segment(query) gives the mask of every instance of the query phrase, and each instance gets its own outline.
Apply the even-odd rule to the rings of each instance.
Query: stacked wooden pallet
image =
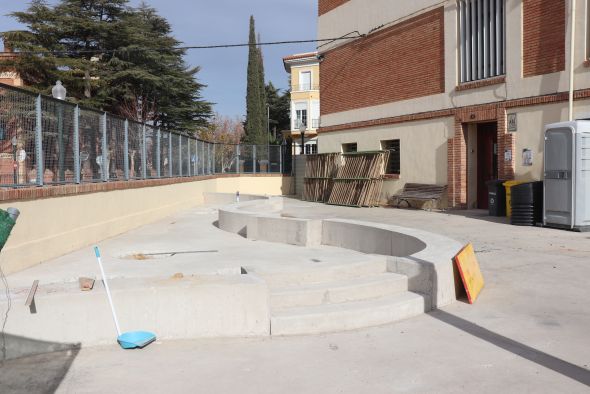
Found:
[[[303,200],[315,202],[326,202],[330,196],[332,185],[332,180],[338,171],[340,160],[340,153],[328,153],[326,154],[307,155],[305,171]]]
[[[389,155],[389,151],[377,151],[373,152],[359,152],[343,154],[343,164],[338,171],[328,202],[328,204],[361,207],[370,207],[378,205],[383,183],[383,179]]]

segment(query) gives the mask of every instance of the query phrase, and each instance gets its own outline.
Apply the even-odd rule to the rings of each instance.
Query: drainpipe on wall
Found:
[[[569,98],[569,121],[573,121],[574,115],[573,116],[574,93],[574,86],[575,54],[575,35],[576,27],[575,29],[576,7],[576,0],[571,0],[571,26],[570,49],[570,75]]]

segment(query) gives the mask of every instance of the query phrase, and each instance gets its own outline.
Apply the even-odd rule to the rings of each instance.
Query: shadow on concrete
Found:
[[[553,356],[491,331],[478,325],[456,316],[440,310],[436,310],[428,315],[489,343],[521,357],[579,382],[590,387],[590,371],[586,369]]]
[[[54,393],[63,380],[80,350],[80,344],[70,344],[47,342],[13,335],[5,334],[7,360],[0,360],[0,393],[5,394],[30,393]]]

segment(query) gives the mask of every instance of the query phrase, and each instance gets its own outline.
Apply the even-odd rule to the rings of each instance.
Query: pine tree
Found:
[[[112,112],[138,120],[187,131],[194,131],[200,126],[206,124],[211,112],[211,105],[203,100],[200,94],[203,87],[195,78],[199,68],[188,68],[183,59],[185,52],[173,49],[180,43],[172,37],[169,23],[157,14],[154,9],[142,4],[137,8],[128,7],[128,0],[60,0],[56,6],[50,6],[43,0],[33,0],[27,11],[10,14],[19,21],[28,26],[28,30],[7,32],[2,35],[18,51],[63,51],[63,54],[48,53],[41,56],[25,54],[18,56],[14,66],[32,90],[49,94],[52,86],[59,78],[67,88],[69,100],[94,108]]]
[[[265,145],[269,139],[266,130],[266,105],[265,96],[264,73],[262,61],[262,55],[257,43],[254,17],[250,16],[249,46],[249,51],[247,75],[247,91],[246,100],[247,112],[245,126],[245,142],[253,144]]]
[[[269,82],[266,86],[266,99],[269,106],[270,118],[269,122],[272,135],[276,134],[272,130],[276,130],[277,139],[273,143],[278,143],[281,139],[280,134],[282,131],[290,129],[290,96],[288,92],[283,92],[279,89],[275,88],[272,82]]]

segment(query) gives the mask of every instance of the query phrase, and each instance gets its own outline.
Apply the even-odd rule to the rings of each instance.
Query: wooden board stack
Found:
[[[383,184],[383,178],[389,156],[389,151],[378,151],[374,152],[359,152],[343,154],[343,164],[339,169],[332,188],[332,191],[328,200],[328,204],[360,207],[369,207],[378,206]]]
[[[305,171],[303,200],[314,202],[326,202],[330,195],[332,187],[332,180],[337,174],[341,158],[339,153],[329,153],[325,154],[307,155]]]

